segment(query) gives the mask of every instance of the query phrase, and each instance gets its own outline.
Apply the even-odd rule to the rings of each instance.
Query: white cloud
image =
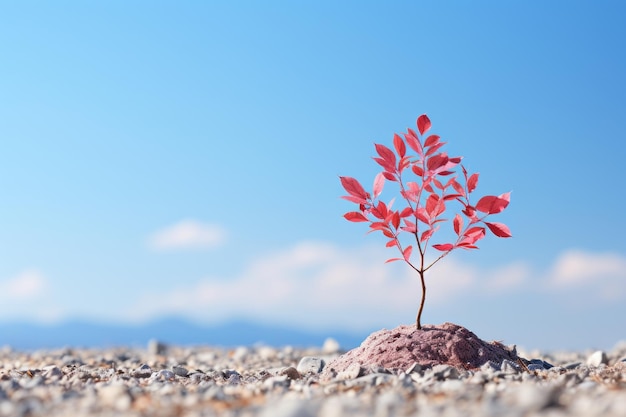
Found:
[[[375,246],[348,249],[321,242],[303,242],[253,261],[233,277],[206,277],[192,285],[176,287],[166,292],[146,294],[126,315],[138,321],[165,314],[181,314],[204,321],[217,321],[234,317],[249,317],[260,320],[305,325],[309,327],[348,326],[355,328],[390,323],[408,322],[415,315],[421,296],[421,286],[418,274],[402,262],[384,264],[390,252]],[[541,293],[551,296],[570,288],[597,295],[594,301],[625,299],[626,295],[623,284],[626,277],[626,259],[619,256],[570,251],[557,258],[552,266],[544,271],[535,271],[525,262],[517,261],[491,268],[481,268],[463,263],[451,255],[426,272],[427,294],[427,306],[436,307],[451,306],[462,297],[485,300],[491,297],[521,296],[534,297]]]
[[[47,280],[37,269],[29,269],[23,271],[15,276],[10,278],[4,282],[0,282],[0,297],[7,299],[16,299],[23,300],[37,298],[44,294],[47,287]]]
[[[128,315],[138,320],[165,314],[181,314],[214,321],[235,316],[290,323],[304,323],[312,327],[345,324],[370,326],[375,323],[406,321],[414,315],[421,297],[421,286],[418,274],[403,263],[384,264],[389,252],[379,248],[343,249],[327,243],[303,242],[294,246],[254,261],[240,274],[229,279],[208,277],[193,285],[158,294],[147,294]],[[448,302],[452,298],[465,293],[479,279],[479,272],[474,268],[460,264],[450,257],[427,272],[428,302],[432,305]]]
[[[570,250],[559,256],[548,275],[548,288],[554,291],[573,290],[585,291],[589,299],[593,298],[608,301],[615,301],[626,297],[626,257],[613,253],[591,253],[578,250]]]
[[[216,247],[224,243],[226,236],[225,230],[218,225],[202,223],[194,220],[184,220],[158,231],[151,236],[148,241],[149,246],[156,250],[191,249],[206,249]]]
[[[601,280],[609,278],[626,279],[626,258],[612,253],[598,254],[588,253],[578,250],[572,250],[562,254],[556,262],[551,272],[551,283],[557,287],[567,287],[594,284]]]

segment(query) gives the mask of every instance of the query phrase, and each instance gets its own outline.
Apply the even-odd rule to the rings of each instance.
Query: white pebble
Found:
[[[587,359],[586,364],[589,366],[599,366],[603,364],[608,364],[607,354],[603,351],[599,350],[591,354]]]

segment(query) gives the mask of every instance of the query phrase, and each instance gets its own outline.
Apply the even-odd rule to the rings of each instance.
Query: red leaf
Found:
[[[461,195],[465,196],[465,191],[463,187],[458,183],[454,177],[450,182],[451,182],[451,184],[457,193],[461,194]]]
[[[466,243],[460,242],[462,243],[457,244],[457,247],[459,247],[463,249],[469,250],[470,249],[478,249],[478,247],[472,244]]]
[[[501,212],[508,206],[510,199],[509,197],[510,193],[507,193],[497,197],[495,196],[486,196],[481,198],[476,205],[476,209],[484,213],[491,214],[496,214]]]
[[[394,164],[391,164],[386,160],[382,158],[374,157],[373,159],[381,166],[383,167],[386,172],[395,173],[396,169]]]
[[[398,171],[401,172],[409,166],[410,166],[411,162],[410,158],[408,156],[404,156],[400,161],[398,165]]]
[[[413,248],[410,244],[408,247],[407,246],[403,252],[403,256],[406,261],[409,261],[412,253]]]
[[[351,196],[351,195],[349,196],[342,196],[341,198],[352,202],[358,204],[363,205],[367,203],[367,200],[363,199],[359,197]]]
[[[430,218],[425,208],[421,207],[419,207],[416,211],[415,215],[419,221],[421,221],[426,224],[430,225]]]
[[[430,194],[426,201],[426,210],[431,218],[436,217],[437,205],[438,207],[439,201],[439,196],[435,194]]]
[[[443,190],[445,189],[444,185],[439,181],[435,178],[433,178],[433,182],[438,189]]]
[[[463,197],[463,195],[459,194],[448,194],[443,197],[444,199],[444,201],[448,201],[457,199]]]
[[[413,173],[419,177],[421,177],[424,175],[424,171],[421,167],[417,165],[413,165],[412,168]]]
[[[408,129],[408,133],[404,134],[405,139],[407,143],[418,155],[423,156],[423,148],[415,132],[410,129]]]
[[[351,177],[344,177],[340,176],[340,180],[342,185],[347,192],[351,195],[359,198],[363,200],[369,199],[369,193],[367,193],[359,182],[355,179]]]
[[[400,158],[404,158],[406,154],[406,147],[403,140],[402,139],[399,135],[395,134],[394,135],[394,146],[397,153],[400,157]]]
[[[373,222],[370,224],[370,228],[373,230],[388,230],[389,228],[388,224],[383,222]]]
[[[395,169],[396,163],[396,156],[393,151],[384,145],[380,144],[375,144],[375,147],[377,152],[386,162],[387,163]]]
[[[379,201],[377,206],[373,207],[371,211],[373,215],[379,219],[384,220],[386,219],[388,213],[388,209],[383,201]]]
[[[434,155],[427,159],[426,163],[428,171],[435,171],[440,168],[444,166],[448,163],[448,158],[446,154],[445,153],[441,153],[441,154]]]
[[[361,213],[359,212],[349,212],[345,214],[344,213],[344,218],[349,221],[354,222],[366,222],[370,221]]]
[[[467,182],[468,192],[470,193],[474,191],[476,187],[478,182],[478,178],[479,174],[477,173],[473,173],[469,178]]]
[[[466,205],[464,209],[462,211],[466,216],[472,219],[474,218],[476,214],[476,210],[473,206],[469,205]]]
[[[421,135],[423,135],[429,130],[431,126],[431,122],[427,115],[423,114],[424,115],[419,116],[417,120],[417,127]]]
[[[425,141],[424,145],[425,147],[429,147],[435,145],[439,142],[440,136],[436,135],[429,135]]]
[[[417,231],[417,229],[416,224],[405,219],[404,222],[405,222],[405,226],[400,229],[402,230],[409,233],[416,233]]]
[[[413,210],[409,207],[404,208],[400,214],[400,217],[403,218],[410,216],[413,214]]]
[[[406,183],[406,187],[414,193],[419,193],[420,189],[419,185],[415,182],[411,181]]]
[[[397,261],[401,261],[404,259],[400,258],[393,258],[386,260],[385,263],[388,263]]]
[[[485,223],[493,234],[499,237],[505,238],[512,237],[512,235],[508,227],[505,225],[501,223],[497,223],[485,222]]]
[[[485,229],[481,227],[474,227],[469,229],[464,233],[464,239],[461,241],[464,243],[468,243],[472,245],[479,240],[485,237]]]
[[[400,216],[398,212],[397,211],[393,213],[392,217],[391,222],[395,229],[399,229],[398,228],[400,224]]]
[[[442,214],[445,210],[445,205],[443,200],[436,194],[431,194],[426,201],[426,210],[428,213],[430,218],[434,218]]]
[[[433,248],[440,251],[446,252],[450,251],[454,249],[454,245],[449,243],[447,244],[436,244],[432,245]]]
[[[437,151],[444,145],[445,145],[445,142],[439,142],[428,149],[426,153],[426,156],[428,156],[432,155]]]
[[[380,173],[376,175],[373,186],[373,198],[377,198],[381,193],[383,189],[385,180],[385,177],[383,173]]]
[[[420,238],[420,242],[422,242],[422,243],[429,239],[433,234],[435,231],[435,229],[429,229],[422,233],[422,234]]]
[[[386,171],[382,173],[385,178],[386,179],[390,181],[397,182],[397,180],[396,176],[392,173]]]
[[[454,219],[453,222],[454,232],[455,230],[456,234],[460,236],[461,232],[461,231],[463,228],[463,221],[462,217],[458,214],[456,214]]]
[[[386,247],[395,247],[396,245],[396,240],[394,239],[389,240],[386,244]]]

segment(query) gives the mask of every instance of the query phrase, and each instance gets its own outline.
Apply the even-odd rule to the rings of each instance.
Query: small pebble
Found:
[[[134,370],[131,372],[131,376],[135,377],[136,378],[149,378],[152,374],[152,370],[149,365],[145,364],[142,364],[139,368]]]
[[[340,372],[339,372],[336,378],[339,380],[355,379],[363,375],[364,369],[359,363],[355,363],[351,365],[345,370]]]
[[[179,366],[173,366],[172,369],[175,375],[182,377],[187,377],[189,373],[189,372],[185,367]]]
[[[279,375],[285,375],[290,379],[296,380],[301,378],[301,376],[297,369],[293,367],[287,367],[282,369],[279,373]]]
[[[311,357],[307,356],[302,358],[298,364],[296,369],[300,374],[305,375],[309,373],[320,373],[322,370],[325,364],[323,359],[316,357]]]
[[[597,367],[603,364],[608,364],[607,354],[603,351],[599,350],[590,355],[587,359],[586,364],[589,366],[593,366]]]

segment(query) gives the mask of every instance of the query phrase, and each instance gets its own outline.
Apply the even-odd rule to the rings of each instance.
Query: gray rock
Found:
[[[311,373],[320,373],[325,365],[325,361],[319,357],[315,357],[305,356],[299,362],[296,369],[301,375],[305,375]]]
[[[365,369],[358,363],[354,363],[345,370],[338,373],[336,378],[339,380],[355,379],[363,375]]]
[[[405,370],[406,375],[407,374],[410,374],[414,372],[418,373],[421,372],[423,367],[418,363],[416,362],[414,362],[410,367]]]
[[[577,368],[581,365],[581,362],[570,362],[572,363],[568,363],[564,365],[563,364],[563,368],[567,369],[568,370],[573,370]]]
[[[170,381],[175,380],[175,374],[171,371],[163,369],[163,370],[158,371],[156,374],[156,379],[164,381]]]
[[[528,361],[528,366],[532,365],[536,365],[534,369],[539,369],[536,367],[541,367],[542,369],[547,370],[553,368],[553,365],[541,359],[530,359],[532,360]]]
[[[527,367],[529,371],[541,371],[545,370],[545,369],[542,364],[531,364],[533,363],[529,364],[528,363]]]
[[[487,362],[483,364],[480,368],[481,371],[488,374],[495,372],[500,370],[500,366],[497,364],[491,361],[487,361]]]
[[[191,382],[198,384],[203,381],[207,381],[210,380],[210,377],[202,372],[195,372],[188,374],[188,376]]]
[[[520,372],[519,365],[507,359],[506,359],[502,361],[500,368],[501,372],[505,373],[506,374],[515,374]]]
[[[290,379],[286,376],[288,375],[284,375],[280,376],[274,376],[267,379],[263,382],[263,386],[269,389],[284,388],[288,388],[290,384]]]
[[[42,376],[47,379],[57,379],[62,378],[64,374],[63,373],[60,368],[54,365],[50,365],[43,368]]]
[[[175,375],[182,377],[187,377],[189,373],[189,372],[185,367],[179,366],[173,366],[172,369]]]
[[[589,366],[594,366],[596,367],[602,365],[602,364],[607,365],[608,363],[608,359],[606,353],[603,351],[599,350],[591,354],[587,359],[586,364]]]
[[[152,370],[150,366],[146,364],[142,364],[139,368],[136,369],[131,372],[131,376],[137,378],[149,378],[152,374]]]
[[[382,373],[371,373],[363,376],[352,380],[348,380],[344,382],[346,386],[351,387],[357,386],[361,387],[366,386],[376,386],[388,383],[395,377],[390,374]]]
[[[432,373],[432,377],[437,380],[454,379],[459,379],[459,373],[457,368],[453,366],[449,365],[441,364],[443,365],[437,365],[433,367],[429,372]]]

